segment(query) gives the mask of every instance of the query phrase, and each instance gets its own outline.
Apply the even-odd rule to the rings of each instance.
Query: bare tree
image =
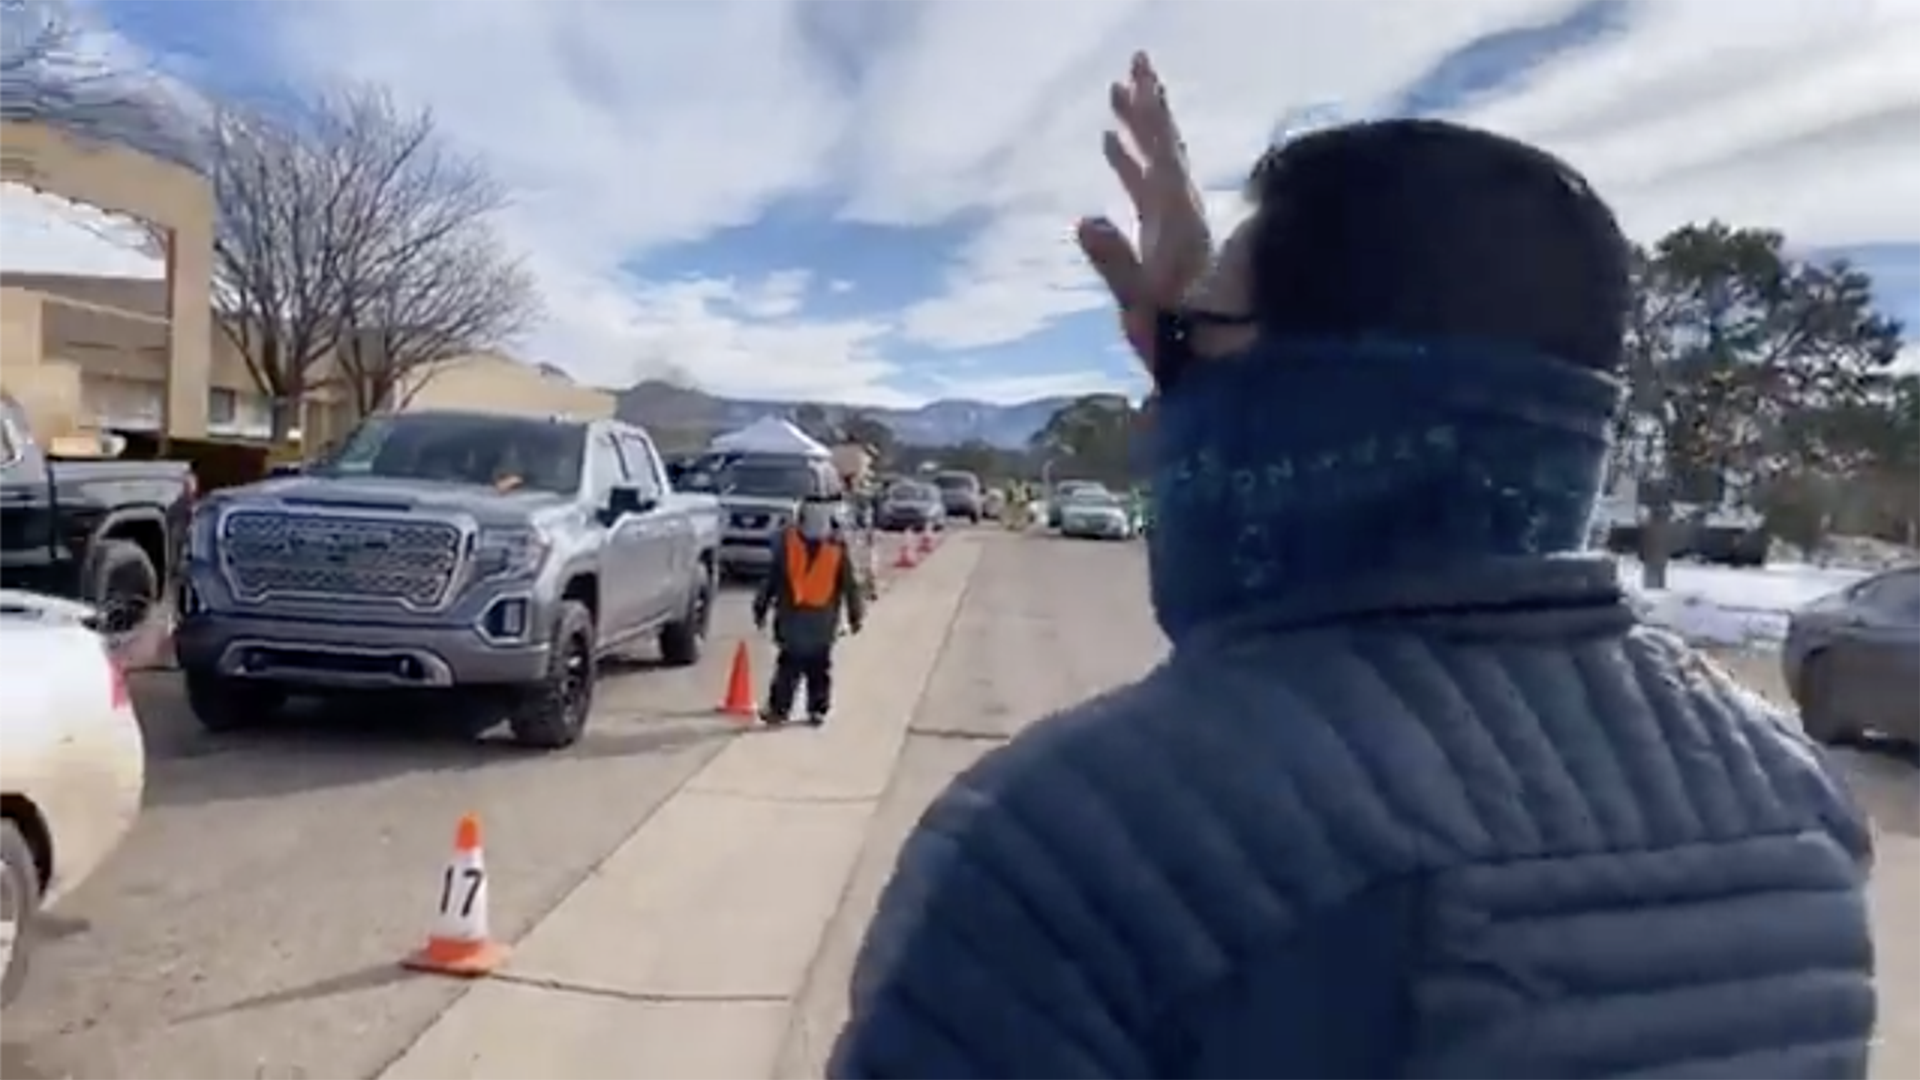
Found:
[[[256,383],[272,403],[271,437],[283,442],[297,423],[311,372],[337,345],[342,301],[340,265],[350,222],[338,211],[344,188],[360,182],[356,145],[332,142],[327,127],[304,128],[232,105],[218,108],[210,124],[211,169],[218,212],[214,242],[213,297],[221,329],[241,355]]]
[[[531,275],[505,252],[485,221],[478,219],[399,252],[364,277],[356,275],[348,298],[347,325],[339,356],[340,376],[358,416],[386,407],[402,407],[432,379],[441,361],[501,346],[529,328],[539,312],[538,297]]]
[[[198,165],[198,156],[179,115],[149,73],[88,48],[84,23],[66,0],[0,0],[0,119],[44,123],[83,137],[126,144],[178,163]]]
[[[274,406],[273,434],[277,441],[290,431],[306,393],[328,374],[320,365],[331,356],[339,362],[331,376],[362,412],[382,405],[408,369],[457,353],[497,345],[526,325],[535,312],[530,277],[504,255],[488,221],[505,196],[479,163],[452,152],[439,137],[431,111],[402,109],[380,88],[359,88],[321,97],[290,119],[235,108],[219,112],[213,128],[213,173],[220,213],[215,246],[216,296],[225,329]]]
[[[367,224],[345,264],[339,379],[358,415],[404,404],[396,395],[417,393],[442,361],[503,346],[532,326],[541,308],[532,276],[505,249],[491,221],[507,200],[505,192],[479,160],[456,152],[437,138],[431,112],[403,113],[383,92],[363,91],[342,101],[365,130],[386,133],[390,166],[378,184],[350,194],[348,213]]]

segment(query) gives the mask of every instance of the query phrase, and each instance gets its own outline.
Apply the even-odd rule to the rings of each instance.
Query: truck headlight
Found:
[[[479,533],[475,550],[475,575],[483,579],[530,576],[540,569],[550,549],[550,543],[542,532],[528,528],[484,529]]]

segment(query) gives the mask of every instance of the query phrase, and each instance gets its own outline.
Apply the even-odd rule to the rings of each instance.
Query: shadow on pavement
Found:
[[[382,963],[281,990],[258,995],[179,1015],[170,1022],[176,1025],[194,1023],[232,1014],[271,1008],[373,989],[402,981],[421,977],[393,963]]]
[[[1920,798],[1914,797],[1920,785],[1920,764],[1911,745],[1891,743],[1864,743],[1858,746],[1835,751],[1834,757],[1842,763],[1855,798],[1869,812],[1878,828],[1920,840]]]
[[[201,729],[172,676],[152,673],[135,683],[136,706],[147,740],[149,761],[144,804],[152,808],[274,797],[328,788],[375,783],[405,775],[535,767],[542,762],[668,754],[733,734],[733,725],[710,715],[637,719],[629,715],[595,715],[580,743],[560,751],[531,749],[514,743],[497,718],[482,738],[473,734],[488,714],[404,697],[341,698],[328,703],[297,701],[257,729],[215,734]],[[611,664],[616,674],[660,666],[657,660],[642,659]]]
[[[404,774],[469,770],[529,759],[529,754],[503,741],[475,740],[447,730],[432,717],[344,714],[330,710],[284,716],[251,732],[201,736],[197,743],[150,755],[145,803],[150,808],[288,795],[311,790],[376,782]]]

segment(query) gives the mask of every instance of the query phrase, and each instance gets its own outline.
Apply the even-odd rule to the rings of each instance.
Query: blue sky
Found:
[[[515,194],[501,225],[541,278],[550,316],[522,351],[605,385],[670,371],[721,393],[902,403],[960,395],[1000,401],[1138,384],[1100,293],[1067,238],[1077,215],[1122,209],[1097,155],[1105,86],[1136,46],[1152,49],[1173,86],[1193,151],[1223,222],[1235,213],[1232,184],[1280,125],[1299,115],[1443,114],[1539,141],[1583,169],[1642,238],[1702,216],[1782,228],[1804,249],[1851,254],[1881,275],[1888,304],[1920,325],[1920,103],[1920,10],[1899,0],[1748,0],[1734,19],[1723,0],[1361,0],[1260,4],[1215,0],[885,0],[465,0],[87,0],[121,45],[205,94],[245,97],[298,91],[339,79],[383,82],[405,102],[433,105],[448,136],[486,157]]]

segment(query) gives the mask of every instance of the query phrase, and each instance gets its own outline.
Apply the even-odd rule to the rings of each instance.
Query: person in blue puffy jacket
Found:
[[[953,782],[907,840],[858,958],[849,1019],[828,1065],[833,1078],[1865,1077],[1876,1006],[1866,897],[1871,834],[1848,792],[1794,722],[1673,637],[1638,621],[1610,560],[1580,554],[1619,400],[1630,252],[1608,208],[1567,165],[1522,143],[1436,121],[1380,121],[1329,129],[1288,142],[1254,170],[1254,214],[1214,254],[1160,79],[1142,56],[1113,93],[1122,133],[1108,136],[1108,158],[1141,215],[1141,249],[1105,221],[1083,223],[1080,242],[1115,296],[1158,389],[1149,447],[1156,526],[1149,541],[1153,605],[1173,651],[1139,681],[1038,723]]]

